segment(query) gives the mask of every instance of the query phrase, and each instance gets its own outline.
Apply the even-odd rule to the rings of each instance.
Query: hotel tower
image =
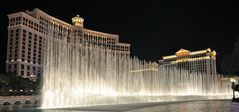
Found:
[[[119,43],[119,36],[114,34],[105,33],[84,28],[84,19],[78,15],[72,19],[72,24],[67,23],[61,20],[51,16],[39,9],[35,8],[33,11],[29,11],[13,13],[8,15],[9,22],[8,29],[7,57],[6,60],[6,72],[11,72],[19,76],[26,78],[31,78],[32,75],[36,76],[39,78],[41,77],[43,72],[44,53],[44,44],[47,42],[45,38],[51,36],[58,39],[65,39],[69,42],[76,43],[81,43],[84,45],[98,46],[107,49],[116,50],[117,54],[124,55],[130,55],[130,44],[124,43]]]
[[[188,70],[191,72],[203,73],[205,74],[212,75],[216,75],[216,52],[211,50],[209,47],[208,49],[196,51],[191,52],[191,51],[185,49],[181,49],[174,54],[176,55],[171,55],[162,57],[162,60],[159,61],[161,67],[170,68],[175,68]]]

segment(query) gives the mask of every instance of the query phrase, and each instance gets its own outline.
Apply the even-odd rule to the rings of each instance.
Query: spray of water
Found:
[[[69,43],[64,39],[58,39],[50,36],[46,38],[44,70],[43,95],[42,104],[42,108],[55,108],[74,107],[94,105],[140,102],[166,101],[170,99],[173,100],[177,100],[177,96],[182,96],[183,99],[187,99],[183,96],[207,96],[226,95],[230,94],[230,88],[222,84],[220,80],[220,76],[215,76],[199,73],[191,73],[186,70],[180,70],[175,68],[167,69],[159,66],[155,63],[149,62],[135,58],[131,58],[129,55],[121,54],[114,50],[104,49],[102,46],[94,47],[90,45],[78,43]],[[154,65],[154,70],[150,70],[150,65]]]

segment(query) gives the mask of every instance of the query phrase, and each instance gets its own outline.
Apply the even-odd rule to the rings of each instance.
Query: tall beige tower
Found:
[[[6,68],[6,72],[11,72],[19,76],[31,79],[35,74],[39,80],[43,74],[44,60],[44,55],[45,51],[44,50],[46,39],[49,35],[57,39],[61,39],[65,40],[70,43],[82,43],[83,45],[100,46],[105,49],[115,50],[118,54],[123,55],[130,55],[130,44],[124,43],[119,42],[119,36],[115,34],[105,33],[84,28],[83,24],[85,20],[78,15],[72,18],[72,24],[67,23],[48,14],[39,9],[36,8],[32,11],[18,12],[8,15],[9,22],[8,29],[8,38],[7,51]]]

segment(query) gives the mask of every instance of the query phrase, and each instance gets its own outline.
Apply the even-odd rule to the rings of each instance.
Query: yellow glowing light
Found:
[[[197,61],[210,59],[210,57],[208,56],[203,56],[205,57],[193,58],[187,58],[179,59],[175,61],[172,61],[172,63],[176,63],[185,62]]]
[[[236,82],[236,78],[231,77],[230,80],[231,83],[235,83]]]
[[[190,61],[189,58],[184,58],[186,59],[180,59],[176,61],[176,63],[181,62],[186,62]]]
[[[201,54],[208,52],[205,50],[201,50],[199,51],[191,52],[190,55]]]
[[[180,50],[176,52],[176,56],[188,56],[190,53],[190,51],[185,49],[180,49]]]
[[[84,27],[83,26],[84,19],[82,18],[78,15],[76,17],[72,18],[72,21],[73,25],[78,26]]]
[[[216,51],[213,51],[212,54],[213,57],[216,57]]]
[[[199,54],[208,53],[206,52],[211,52],[214,59],[216,56],[216,51],[213,51],[213,53],[209,47],[208,49],[204,50],[202,50],[191,52],[190,51],[185,49],[181,49],[174,54],[176,55],[164,56],[161,58],[166,59],[171,59],[176,58],[182,56],[186,56]]]
[[[205,50],[203,50],[195,51],[190,53],[190,55],[200,54],[208,52],[211,52],[211,49],[209,48]]]
[[[211,49],[209,48],[208,47],[207,51],[211,52]]]
[[[158,69],[156,68],[147,68],[145,69],[133,70],[129,72],[133,73],[139,72],[152,71],[158,71]]]
[[[164,56],[163,59],[167,59],[176,58],[178,56],[174,55],[170,55],[172,56]]]

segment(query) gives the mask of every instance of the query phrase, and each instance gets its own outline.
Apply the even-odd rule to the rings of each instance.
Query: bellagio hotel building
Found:
[[[118,35],[100,32],[84,28],[83,23],[85,20],[78,15],[72,19],[72,24],[67,23],[61,20],[51,16],[39,9],[35,8],[32,12],[27,10],[23,12],[19,12],[8,15],[9,22],[8,29],[7,57],[6,62],[6,72],[11,72],[19,76],[26,78],[31,78],[32,75],[36,76],[40,78],[43,72],[44,53],[44,45],[46,41],[45,37],[52,36],[58,38],[67,38],[67,42],[82,42],[90,44],[94,46],[101,46],[105,49],[109,49],[114,50],[119,54],[126,55],[130,55],[130,44],[124,43],[120,43]],[[52,32],[50,36],[49,32]]]
[[[208,49],[195,51],[190,51],[185,49],[181,49],[174,54],[176,55],[171,55],[162,57],[163,59],[159,61],[161,67],[170,68],[175,68],[187,70],[190,72],[194,72],[206,74],[211,75],[216,75],[216,52],[211,50],[209,47]]]

